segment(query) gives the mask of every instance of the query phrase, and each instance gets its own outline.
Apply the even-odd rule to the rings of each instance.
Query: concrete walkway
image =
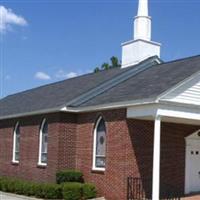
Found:
[[[200,195],[194,195],[194,196],[182,198],[182,200],[200,200]]]
[[[23,195],[18,195],[10,193],[0,192],[0,200],[43,200],[41,199],[31,197],[21,196]],[[92,199],[95,200],[106,200],[103,198],[95,198],[97,199]]]
[[[42,200],[40,199],[31,197],[27,197],[20,195],[13,194],[9,193],[0,192],[0,200]]]
[[[0,200],[43,200],[41,199],[31,197],[27,197],[25,196],[19,195],[8,193],[0,192]],[[200,200],[200,195],[193,195],[195,196],[181,198],[181,200]],[[92,199],[95,200],[106,200],[103,198],[95,198],[97,199]]]

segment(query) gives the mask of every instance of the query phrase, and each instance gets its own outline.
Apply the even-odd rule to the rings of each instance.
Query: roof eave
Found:
[[[114,103],[104,104],[92,106],[80,107],[68,107],[64,105],[59,107],[48,109],[41,110],[30,112],[15,114],[0,116],[0,120],[11,119],[13,118],[26,117],[34,115],[48,114],[57,112],[76,113],[92,112],[102,110],[108,110],[124,108],[131,106],[142,105],[147,104],[151,104],[156,102],[156,99],[150,98],[149,99],[145,99],[132,101],[125,101]]]
[[[63,107],[55,107],[57,108],[53,108],[40,110],[28,112],[16,114],[7,115],[3,116],[0,116],[0,120],[10,119],[14,118],[25,117],[35,115],[46,114],[58,112],[61,112]]]
[[[157,99],[155,98],[146,98],[148,99],[133,100],[129,101],[125,101],[114,103],[103,104],[91,106],[79,107],[69,107],[71,106],[66,107],[65,111],[70,112],[81,113],[88,112],[92,112],[102,110],[110,110],[114,109],[127,108],[127,107],[140,105],[153,104],[157,102]]]
[[[107,110],[120,109],[137,106],[141,106],[157,104],[162,103],[160,104],[165,104],[177,106],[184,106],[189,108],[193,107],[194,108],[198,108],[199,110],[199,105],[184,104],[177,102],[172,102],[164,100],[162,100],[158,98],[149,98],[145,99],[130,101],[125,101],[114,103],[104,104],[92,106],[80,107],[69,107],[63,106],[65,105],[56,108],[48,109],[41,110],[37,111],[23,113],[10,115],[0,117],[0,120],[11,119],[15,118],[26,117],[34,115],[48,114],[57,112],[74,113],[82,113],[100,111]]]

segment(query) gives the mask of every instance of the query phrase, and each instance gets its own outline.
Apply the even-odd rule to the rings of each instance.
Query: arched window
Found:
[[[46,119],[43,119],[42,124],[41,122],[40,130],[39,145],[39,159],[38,164],[41,165],[46,165],[47,163],[47,158],[48,142],[48,122],[47,124]]]
[[[104,119],[101,117],[100,116],[96,123],[96,125],[94,131],[94,140],[93,149],[93,169],[96,170],[105,170],[106,156],[106,128]]]
[[[19,122],[17,122],[14,129],[13,138],[13,156],[12,161],[16,163],[18,163],[20,158],[19,152],[20,154],[20,129]]]

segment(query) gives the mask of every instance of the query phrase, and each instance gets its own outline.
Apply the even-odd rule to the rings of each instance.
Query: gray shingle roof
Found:
[[[82,104],[81,106],[90,106],[109,103],[119,102],[123,101],[136,100],[150,98],[155,98],[159,95],[186,79],[192,75],[200,71],[200,56],[193,57],[156,65],[144,71],[122,83],[118,85],[98,96]]]
[[[6,97],[0,100],[0,117],[3,116],[11,115],[15,114],[31,112],[39,110],[43,110],[58,107],[63,105],[77,97],[105,82],[129,69],[120,70],[120,68],[116,68],[114,69],[85,75],[78,77],[47,85],[29,90],[12,95]]]
[[[117,68],[93,74],[89,74],[74,78],[52,84],[47,85],[5,97],[4,99],[0,100],[0,117],[17,114],[56,108],[64,105],[68,102],[71,102],[70,106],[80,106],[80,107],[104,104],[109,103],[113,103],[131,100],[136,100],[155,97],[159,95],[200,70],[200,56],[193,57],[161,64],[157,64],[142,71],[134,74],[126,80],[119,82],[106,90],[84,101],[80,101],[80,104],[72,102],[74,99],[87,93],[95,88],[99,88],[103,84],[120,76],[124,73],[130,72],[136,66],[123,69]]]

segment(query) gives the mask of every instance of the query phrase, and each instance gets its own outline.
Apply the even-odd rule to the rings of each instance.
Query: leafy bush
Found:
[[[82,172],[73,170],[63,170],[56,173],[56,180],[58,184],[60,184],[66,182],[78,182],[82,183],[83,181],[83,176]]]
[[[14,179],[10,180],[6,178],[2,178],[0,179],[1,183],[0,181],[0,187],[2,191],[7,192],[15,192],[16,188],[15,190],[15,183],[16,181]]]
[[[65,200],[80,200],[82,197],[82,184],[80,183],[74,183],[76,182],[72,183],[73,182],[69,183],[65,183],[63,186],[63,196]]]
[[[97,197],[96,196],[97,191],[96,190],[95,185],[89,183],[85,183],[84,185],[83,183],[82,190],[83,198],[85,199],[89,199]]]
[[[60,185],[56,184],[45,184],[43,188],[44,198],[47,199],[62,199],[62,187]]]
[[[76,200],[85,199],[83,200],[94,198],[96,197],[96,189],[94,185],[93,184],[85,183],[81,184],[83,183],[68,182],[68,183],[63,184],[63,196],[65,200]]]
[[[40,198],[51,199],[62,199],[62,186],[57,184],[50,184],[40,183],[36,183],[25,181],[9,178],[5,178],[1,177],[0,180],[0,190],[5,192],[9,192],[19,194],[30,196],[35,196]]]
[[[24,183],[23,186],[23,194],[27,196],[34,196],[36,193],[36,187],[37,189],[36,185],[38,184],[32,183],[28,183],[30,184]]]
[[[35,196],[39,198],[50,199],[62,199],[62,189],[61,185],[55,184],[42,183],[38,184],[40,183],[36,183],[29,185],[28,192],[27,190],[26,195],[31,196]]]
[[[10,178],[0,177],[0,189],[1,191],[14,193],[29,196],[34,196],[39,198],[48,199],[61,199],[64,197],[65,200],[78,200],[82,199],[83,200],[96,197],[96,190],[94,185],[86,183],[70,182],[59,184],[38,183],[37,183]],[[83,176],[78,176],[81,177]]]
[[[26,183],[25,181],[15,180],[16,179],[11,180],[13,179],[9,180],[8,178],[8,182],[11,182],[9,183],[13,185],[10,187],[9,186],[9,191],[7,192],[12,192],[18,194],[24,194],[24,191],[23,193],[24,189],[23,190],[24,186]]]

